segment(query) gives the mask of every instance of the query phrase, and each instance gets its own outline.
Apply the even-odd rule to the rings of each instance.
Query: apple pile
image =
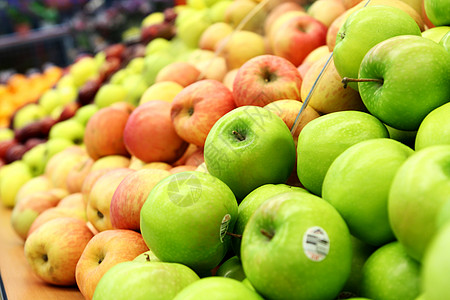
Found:
[[[313,2],[231,0],[213,1],[192,1],[146,18],[146,44],[113,45],[93,57],[83,57],[74,64],[53,89],[31,109],[29,117],[20,109],[12,121],[18,124],[14,139],[6,138],[2,143],[27,143],[33,136],[37,144],[0,169],[0,201],[12,209],[11,223],[14,230],[24,241],[24,252],[31,269],[41,280],[56,286],[76,285],[86,299],[337,299],[449,299],[449,278],[445,273],[450,265],[450,256],[445,249],[450,245],[450,17],[448,0],[380,0],[362,1],[320,0]],[[25,124],[38,115],[40,130]],[[171,26],[171,35],[164,36],[165,26]],[[45,109],[45,115],[32,110]]]

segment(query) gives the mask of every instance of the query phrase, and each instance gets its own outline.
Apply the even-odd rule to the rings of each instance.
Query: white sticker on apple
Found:
[[[221,222],[220,231],[220,241],[223,243],[225,236],[228,230],[229,225],[231,218],[230,214],[226,214],[223,218]]]
[[[303,249],[305,254],[310,260],[314,261],[319,262],[325,259],[329,252],[330,245],[330,241],[328,236],[325,230],[319,226],[315,226],[307,229],[303,237]]]

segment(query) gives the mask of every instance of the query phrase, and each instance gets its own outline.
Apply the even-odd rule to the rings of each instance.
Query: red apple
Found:
[[[76,284],[75,273],[78,262],[88,242],[93,238],[93,234],[86,225],[86,222],[75,218],[67,218],[57,218],[44,224],[35,231],[27,238],[24,248],[25,256],[34,273],[44,281],[55,285],[68,286]]]
[[[316,19],[308,15],[302,15],[294,17],[287,21],[276,31],[275,36],[272,42],[272,48],[275,55],[285,58],[297,67],[300,65],[309,53],[318,47],[326,44],[327,27],[322,23]]]
[[[233,87],[233,93],[235,102],[238,107],[247,105],[264,106],[274,101],[282,99],[290,99],[301,100],[300,92],[302,81],[299,73],[296,67],[290,62],[284,58],[272,55],[263,55],[254,58],[246,62],[238,71],[234,80]]]
[[[188,142],[202,147],[210,130],[219,118],[236,107],[232,93],[224,84],[215,80],[207,79],[196,82],[185,88],[179,93],[175,97],[172,103],[171,112],[171,117],[176,131],[179,136]]]
[[[318,60],[322,57],[327,54],[328,54],[329,56],[330,52],[327,45],[323,45],[315,49],[311,52],[307,56],[302,63],[298,68],[298,70],[303,80],[304,77],[309,68]]]
[[[322,73],[320,80],[316,84],[314,92],[310,97],[309,105],[321,114],[326,114],[339,111],[348,110],[352,110],[367,111],[362,101],[358,91],[348,88],[343,88],[342,79],[335,67],[333,58],[331,58],[327,67]],[[326,54],[313,64],[306,73],[301,88],[301,96],[305,100],[312,87],[323,68],[331,55]]]
[[[103,175],[110,171],[114,169],[115,168],[108,168],[104,169],[101,169],[94,171],[89,172],[82,184],[81,192],[83,196],[83,200],[85,205],[87,206],[89,194],[93,186],[97,180],[99,178]]]
[[[166,170],[170,170],[172,167],[173,166],[183,165],[185,164],[188,157],[192,154],[199,148],[197,145],[193,144],[189,144],[189,145],[182,156],[175,162]]]
[[[74,193],[81,192],[81,190],[84,180],[91,170],[94,161],[91,157],[87,156],[82,160],[77,163],[73,167],[68,173],[66,179],[66,186],[69,193]]]
[[[110,217],[113,228],[118,229],[128,229],[138,231],[140,231],[140,211],[150,192],[155,185],[160,181],[171,174],[169,171],[157,169],[142,169],[126,175],[117,187],[112,198],[110,208]]]
[[[303,104],[302,102],[295,100],[286,99],[282,100],[278,100],[269,104],[264,107],[279,116],[285,123],[290,130],[291,130],[293,126]],[[298,136],[305,125],[314,119],[320,117],[320,114],[316,111],[309,105],[308,105],[302,113],[301,115],[294,133],[292,134],[295,142],[298,140]]]
[[[124,129],[130,115],[128,112],[122,109],[118,109],[113,107],[106,107],[97,111],[89,120],[86,126],[84,138],[84,142],[88,154],[95,160],[104,156],[116,154],[125,156],[129,155],[124,143]]]
[[[182,165],[174,167],[170,170],[171,175],[172,174],[188,171],[196,171],[197,169],[197,167],[189,165]]]
[[[96,180],[89,193],[87,206],[86,210],[88,219],[98,231],[104,231],[109,229],[113,229],[110,216],[110,209],[111,203],[114,193],[121,182],[126,176],[136,171],[126,168],[118,168],[109,171],[101,176]]]
[[[155,100],[140,104],[131,114],[123,132],[124,142],[128,150],[132,155],[145,162],[163,162],[172,163],[182,156],[188,144],[176,132],[170,116],[171,104],[165,101]]]
[[[175,82],[179,84],[184,87],[185,87],[197,81],[200,75],[200,71],[192,64],[187,62],[182,62],[178,61],[170,64],[162,68],[158,73],[156,77],[155,82],[169,81]]]
[[[44,224],[52,220],[59,218],[73,218],[81,220],[85,223],[87,222],[86,213],[86,209],[74,208],[61,207],[55,206],[57,207],[52,207],[47,209],[40,214],[33,222],[30,227],[28,232],[27,239],[35,231]]]
[[[102,277],[110,268],[119,263],[132,260],[142,253],[149,250],[140,233],[130,230],[125,230],[117,229],[115,230],[109,230],[100,232],[93,237],[86,246],[76,266],[76,282],[81,293],[87,299],[92,299],[96,287],[99,281]]]
[[[341,0],[319,0],[321,1],[316,1],[309,6],[307,13],[316,19],[321,22],[326,26],[329,27],[333,21],[343,13],[347,10],[344,4]]]
[[[67,196],[67,191],[60,189],[51,189],[47,191],[40,191],[29,195],[24,198],[14,206],[11,216],[11,224],[14,231],[24,240],[26,239],[29,230],[31,226],[34,221],[41,213],[50,208],[56,206],[61,199]]]

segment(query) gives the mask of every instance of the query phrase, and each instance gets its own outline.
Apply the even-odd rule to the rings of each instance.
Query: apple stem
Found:
[[[242,239],[242,235],[241,234],[237,234],[230,232],[226,232],[227,235],[237,238]]]
[[[274,235],[266,230],[265,229],[261,229],[260,232],[269,239],[271,240],[272,239]]]
[[[150,262],[151,261],[150,256],[149,254],[145,253],[144,255],[146,259],[146,261]]]
[[[360,78],[360,79],[344,77],[342,80],[342,83],[345,85],[342,87],[347,88],[349,82],[380,82],[378,83],[383,84],[383,79],[379,79],[365,78]]]
[[[245,140],[245,137],[238,132],[234,130],[233,129],[232,134],[236,136],[239,141],[241,141]]]

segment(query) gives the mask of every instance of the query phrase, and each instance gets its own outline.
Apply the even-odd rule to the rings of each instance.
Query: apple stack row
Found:
[[[172,39],[154,38],[145,47],[145,55],[139,54],[117,69],[91,93],[91,98],[70,113],[74,116],[51,126],[49,140],[30,149],[22,158],[0,168],[0,196],[3,204],[13,207],[12,228],[25,240],[24,251],[31,268],[42,280],[55,285],[77,285],[85,299],[138,298],[142,295],[153,299],[335,299],[337,297],[366,297],[367,299],[445,299],[449,295],[448,280],[443,273],[450,261],[445,249],[450,242],[449,159],[450,57],[448,44],[450,19],[440,1],[425,1],[428,19],[406,2],[374,0],[351,4],[337,0],[318,0],[306,8],[297,2],[196,1],[174,8],[176,33]],[[112,51],[122,56],[126,49],[119,44],[96,56],[81,58],[66,76],[81,75],[83,83],[93,82]],[[60,82],[69,84],[73,78],[63,76]],[[142,53],[143,47],[134,47],[133,53]]]

